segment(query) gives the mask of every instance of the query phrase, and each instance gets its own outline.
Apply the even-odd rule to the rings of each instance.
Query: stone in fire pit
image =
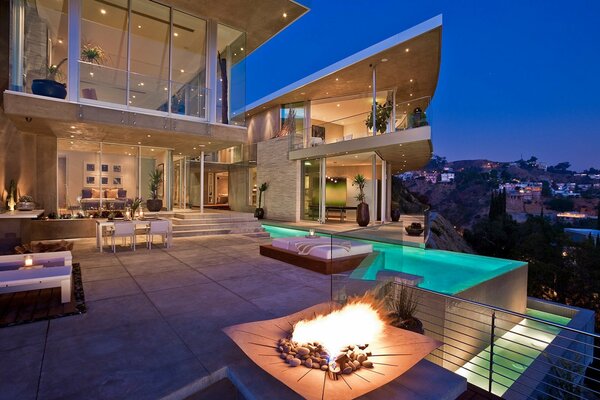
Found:
[[[310,319],[316,315],[329,313],[340,306],[334,303],[322,303],[289,316],[276,319],[242,324],[225,328],[224,332],[243,350],[245,354],[264,370],[302,396],[308,399],[333,399],[340,400],[356,398],[390,382],[407,371],[432,351],[442,344],[438,341],[416,333],[385,325],[380,335],[371,343],[349,344],[345,352],[334,355],[329,355],[319,343],[294,343],[290,338],[292,328],[298,321]]]

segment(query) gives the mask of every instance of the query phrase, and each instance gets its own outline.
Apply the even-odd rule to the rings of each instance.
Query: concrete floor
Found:
[[[154,248],[150,251],[140,245],[135,253],[125,248],[115,254],[97,252],[93,239],[77,240],[73,252],[75,262],[80,262],[88,312],[82,315],[0,329],[0,399],[154,399],[166,396],[228,365],[234,364],[251,366],[241,351],[220,331],[223,327],[239,323],[283,316],[329,299],[330,281],[328,277],[258,255],[259,239],[231,235],[225,236],[175,239],[171,249]],[[285,388],[281,388],[281,395],[296,397]],[[260,380],[273,379],[256,373]]]

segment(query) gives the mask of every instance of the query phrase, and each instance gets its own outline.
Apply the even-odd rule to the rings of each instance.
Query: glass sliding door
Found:
[[[206,119],[206,21],[178,11],[173,10],[172,62],[171,67],[171,113],[192,116]]]
[[[128,105],[131,107],[168,112],[169,86],[169,66],[171,37],[183,33],[175,29],[171,33],[170,14],[170,8],[148,0],[131,0],[130,52],[129,92]]]
[[[307,220],[311,220],[315,221],[319,220],[319,212],[321,192],[320,172],[321,166],[321,160],[315,159],[317,160],[307,160],[302,162],[302,203],[301,218]]]
[[[128,0],[114,0],[110,2],[94,0],[87,0],[82,2],[81,21],[81,45],[80,52],[82,56],[79,62],[80,72],[80,88],[79,99],[84,102],[97,101],[125,106],[127,101],[128,19]]]

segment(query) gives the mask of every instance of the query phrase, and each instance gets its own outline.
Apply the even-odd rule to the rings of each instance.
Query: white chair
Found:
[[[135,247],[136,243],[135,238],[135,225],[131,222],[114,222],[114,229],[111,233],[112,245],[113,253],[116,253],[115,239],[120,236],[126,244],[126,238],[129,238],[131,242],[131,247],[135,252]]]
[[[162,237],[164,247],[168,247],[168,243],[167,241],[169,233],[169,220],[158,220],[150,222],[150,226],[148,230],[147,237],[147,246],[151,250],[153,241],[154,235],[158,235]]]

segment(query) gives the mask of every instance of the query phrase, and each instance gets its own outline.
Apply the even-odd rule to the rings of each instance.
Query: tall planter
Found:
[[[161,210],[163,205],[162,199],[148,199],[146,202],[146,206],[149,212],[157,212]]]
[[[62,99],[66,98],[67,93],[65,85],[50,79],[34,79],[31,88],[33,93],[37,95]]]
[[[359,203],[357,207],[357,210],[356,219],[359,226],[364,227],[368,225],[370,221],[370,216],[369,207],[367,203]]]

